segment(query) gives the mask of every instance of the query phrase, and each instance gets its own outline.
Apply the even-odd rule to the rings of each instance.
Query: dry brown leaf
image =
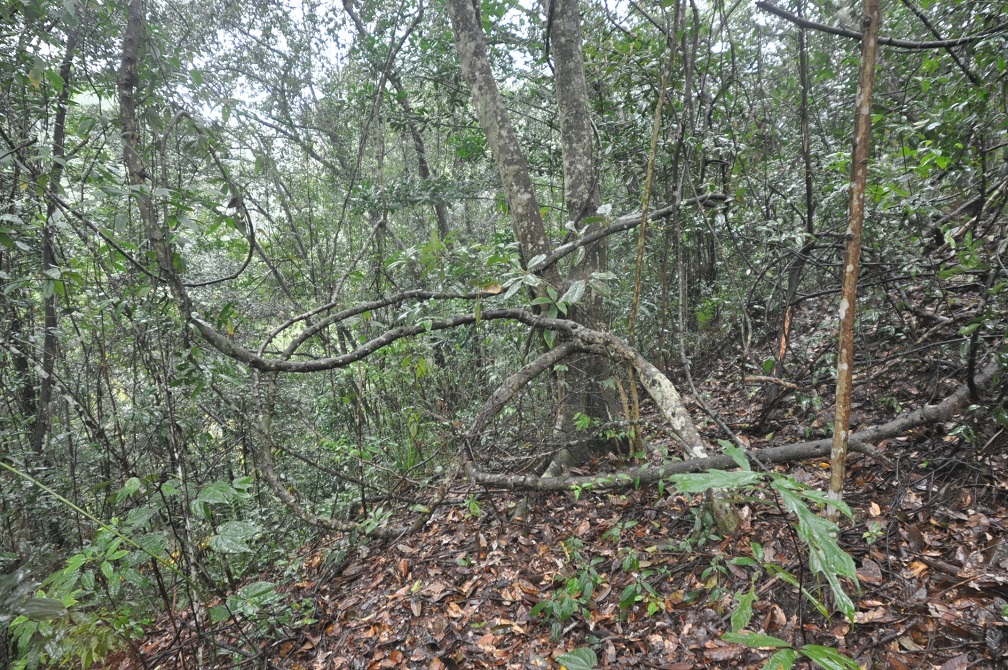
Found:
[[[857,571],[857,576],[860,581],[870,584],[879,584],[883,582],[883,576],[880,566],[874,561],[868,558],[863,559],[861,567]]]
[[[724,646],[718,646],[704,650],[704,657],[709,660],[714,661],[725,661],[739,658],[747,647],[740,645],[726,645]]]
[[[963,653],[947,661],[942,665],[940,670],[966,670],[969,666],[969,661],[968,654]]]
[[[863,610],[855,613],[855,623],[859,624],[872,623],[879,623],[892,622],[894,618],[887,608],[875,608],[867,611]]]

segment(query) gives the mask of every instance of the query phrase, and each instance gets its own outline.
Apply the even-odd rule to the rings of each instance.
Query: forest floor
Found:
[[[221,667],[340,668],[580,668],[574,649],[591,647],[599,668],[761,668],[775,651],[725,642],[740,598],[754,584],[752,616],[745,630],[781,638],[793,646],[823,645],[854,659],[860,668],[957,670],[1008,667],[1008,539],[1008,454],[1003,433],[995,433],[990,419],[964,412],[952,423],[928,426],[877,445],[879,456],[851,455],[846,497],[855,517],[842,522],[839,543],[855,560],[861,589],[845,584],[858,610],[853,624],[836,612],[826,585],[809,572],[807,551],[772,495],[758,495],[739,501],[743,522],[731,536],[721,538],[704,523],[700,498],[652,487],[620,492],[591,491],[532,494],[524,521],[509,518],[520,496],[464,484],[450,494],[453,504],[440,507],[423,530],[392,542],[370,541],[337,558],[336,540],[322,540],[303,548],[297,560],[299,579],[285,588],[287,604],[310,603],[311,624],[253,639],[225,627],[215,630],[216,640],[231,642],[232,654],[198,636],[190,616],[163,617],[135,648],[150,667],[205,668],[215,653]],[[711,374],[700,390],[753,448],[827,436],[831,411],[808,395],[786,398],[758,431],[752,428],[762,408],[727,366]],[[902,368],[888,383],[861,381],[855,394],[861,426],[887,421],[899,410],[941,400],[956,384],[945,376]],[[828,462],[815,461],[780,465],[775,470],[824,491],[827,486]],[[648,457],[657,462],[670,439],[651,436]],[[127,654],[108,659],[107,668],[141,668]],[[582,475],[615,467],[609,461],[584,465]],[[789,583],[789,574],[798,579],[811,598]],[[817,667],[800,654],[795,668]],[[713,423],[703,427],[710,439],[719,437]],[[532,613],[544,601],[545,612]]]

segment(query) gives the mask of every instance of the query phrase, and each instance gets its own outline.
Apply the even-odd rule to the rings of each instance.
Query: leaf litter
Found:
[[[106,658],[106,668],[272,667],[292,670],[410,668],[440,669],[589,667],[578,653],[591,654],[597,668],[763,668],[775,649],[725,642],[747,593],[753,594],[744,632],[780,639],[796,648],[830,647],[855,660],[860,668],[919,669],[1003,668],[1008,650],[1008,484],[1005,444],[965,438],[951,424],[923,427],[876,445],[880,456],[852,455],[845,499],[855,514],[842,528],[838,542],[855,560],[861,592],[845,584],[858,610],[852,623],[833,610],[826,586],[811,578],[803,545],[795,540],[782,507],[759,500],[740,501],[742,523],[733,535],[723,538],[703,526],[701,498],[654,486],[623,492],[590,491],[531,494],[522,520],[509,518],[524,499],[518,494],[460,483],[421,531],[390,541],[369,541],[348,549],[343,538],[323,538],[299,550],[297,580],[282,587],[286,603],[305,603],[312,622],[257,635],[248,621],[217,626],[211,636],[187,614],[164,615],[132,649]],[[718,362],[701,391],[752,448],[828,435],[829,403],[784,402],[765,420],[728,363]],[[934,383],[905,371],[903,377],[859,385],[854,396],[861,423],[886,420],[886,403],[923,404],[934,398]],[[828,480],[828,462],[806,462],[777,466],[798,481],[823,490]],[[828,618],[791,583],[758,567],[769,562],[802,579],[802,586],[820,602]],[[659,463],[672,440],[660,430],[650,436],[649,458]],[[978,413],[965,420],[978,436],[992,432]],[[607,461],[588,463],[574,474],[591,474],[614,466]],[[707,438],[718,438],[715,426],[706,425]],[[794,667],[817,667],[800,657]]]

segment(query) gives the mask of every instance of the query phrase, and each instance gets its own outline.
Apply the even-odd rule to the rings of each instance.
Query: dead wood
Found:
[[[619,489],[654,483],[673,474],[702,472],[714,469],[732,469],[737,467],[731,456],[722,455],[674,462],[658,467],[647,465],[605,475],[545,477],[488,473],[478,470],[472,462],[466,463],[466,471],[471,480],[477,483],[516,490],[552,491],[572,488]],[[953,393],[937,404],[928,405],[900,415],[884,424],[853,433],[849,437],[850,451],[876,455],[878,451],[871,445],[920,426],[949,419],[969,398],[969,386],[963,383]],[[765,464],[791,462],[830,455],[832,438],[817,440],[749,451],[748,456]],[[976,378],[978,387],[986,387],[998,376],[999,364],[996,360],[987,365]]]

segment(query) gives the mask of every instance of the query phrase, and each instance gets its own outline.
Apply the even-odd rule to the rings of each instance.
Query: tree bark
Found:
[[[472,0],[446,0],[447,7],[461,64],[463,76],[471,92],[476,115],[489,143],[508,205],[513,231],[519,244],[523,267],[527,269],[530,261],[537,256],[546,256],[551,251],[526,161],[505,106],[490,65],[481,21]],[[560,279],[555,269],[547,268],[541,273],[544,279],[555,286],[560,286]]]
[[[856,97],[850,198],[842,293],[839,310],[839,325],[836,406],[831,454],[831,472],[829,496],[836,500],[842,500],[849,434],[853,367],[853,340],[860,259],[861,236],[863,223],[871,122],[872,94],[880,18],[880,0],[865,0],[862,23],[864,31],[858,89]],[[831,506],[828,513],[833,520],[838,520],[839,510]]]
[[[564,178],[564,199],[567,218],[580,233],[582,219],[595,218],[585,228],[583,235],[592,235],[606,227],[596,216],[600,202],[595,135],[592,123],[583,60],[580,18],[578,0],[546,0],[547,25],[555,59],[555,81],[557,108],[560,127]],[[593,418],[610,419],[618,413],[616,395],[601,384],[612,375],[605,358],[580,356],[573,357],[565,378],[567,388],[559,421],[560,432],[567,433],[573,429],[574,415],[581,413]],[[569,282],[587,281],[593,273],[605,271],[607,266],[607,245],[603,238],[584,246],[585,254],[573,267]],[[608,329],[608,322],[603,311],[602,296],[588,289],[570,315],[572,319],[603,330]]]
[[[45,443],[49,430],[57,343],[56,331],[58,326],[56,307],[57,294],[54,283],[59,280],[54,275],[58,273],[55,255],[55,218],[58,203],[50,198],[46,210],[46,222],[42,232],[42,270],[47,282],[52,281],[54,285],[43,301],[44,319],[44,329],[40,379],[36,410],[35,422],[31,439],[31,450],[36,458],[42,457]],[[67,110],[71,88],[70,76],[80,30],[78,25],[68,31],[66,47],[59,74],[64,84],[58,95],[51,150],[53,160],[48,176],[48,187],[55,193],[59,192],[63,173],[65,149],[65,129]]]

